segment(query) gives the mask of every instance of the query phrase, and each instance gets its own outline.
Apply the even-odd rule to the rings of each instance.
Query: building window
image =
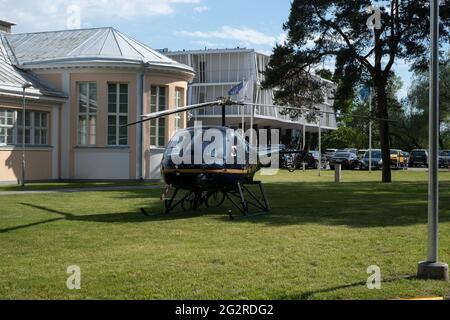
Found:
[[[25,115],[25,144],[30,145],[31,143],[31,131],[32,133],[31,126],[31,122],[32,124],[31,117],[31,112],[26,112]],[[17,144],[22,144],[23,138],[23,113],[22,111],[18,111],[17,116],[17,135],[18,139],[17,140]]]
[[[14,124],[15,112],[11,110],[4,110],[0,109],[0,145],[4,146],[6,145],[10,145],[14,143]]]
[[[97,87],[96,83],[78,83],[78,145],[96,145],[96,134],[97,112]]]
[[[199,64],[199,82],[201,83],[205,83],[207,82],[206,75],[206,62],[204,61],[200,61]]]
[[[117,146],[124,146],[128,145],[128,127],[122,127],[128,123],[128,84],[109,84],[108,87],[108,145]]]
[[[175,92],[175,108],[178,109],[182,107],[184,107],[184,90],[180,88],[177,88]],[[181,114],[177,113],[174,117],[175,121],[175,125],[174,127],[176,132],[180,129],[181,121]]]
[[[48,133],[48,124],[47,126],[48,119],[48,115],[44,113],[33,112],[34,118],[34,126],[33,130],[34,134],[34,144],[39,145],[47,145],[48,143],[47,139]]]
[[[150,122],[150,145],[156,147],[164,147],[166,139],[165,138],[165,131],[166,125],[165,119],[157,119]],[[166,110],[166,87],[152,86],[151,91],[150,111],[153,113]]]
[[[0,146],[13,145],[21,145],[23,142],[23,112],[20,110],[8,110],[0,109]],[[48,113],[26,111],[25,116],[25,145],[48,145]]]

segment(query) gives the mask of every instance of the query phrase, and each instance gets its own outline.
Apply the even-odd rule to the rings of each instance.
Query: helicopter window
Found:
[[[164,147],[166,139],[165,134],[166,123],[166,119],[162,118],[160,119],[152,120],[150,123],[150,145],[156,147]],[[158,86],[151,86],[151,93],[150,109],[151,113],[153,113],[166,110],[166,87]]]
[[[128,130],[126,127],[122,127],[128,123],[128,84],[124,84],[110,83],[108,86],[108,145],[123,146],[128,144]]]

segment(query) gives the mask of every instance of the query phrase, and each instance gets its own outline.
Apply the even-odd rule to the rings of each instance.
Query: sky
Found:
[[[284,42],[285,36],[282,26],[289,16],[290,0],[39,0],[0,0],[0,19],[16,23],[13,32],[17,33],[97,27],[114,27],[123,32],[156,49],[168,48],[169,50],[247,47],[270,55],[274,44]],[[399,95],[404,98],[411,81],[411,75],[408,71],[408,67],[404,62],[396,63],[395,70],[405,83]]]

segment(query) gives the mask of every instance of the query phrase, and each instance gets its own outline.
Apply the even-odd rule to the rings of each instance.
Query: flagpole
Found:
[[[428,260],[418,264],[418,278],[423,279],[428,279],[449,280],[448,268],[447,264],[438,262],[438,235],[439,213],[439,191],[438,168],[438,158],[439,118],[439,0],[431,0],[430,7],[431,61],[430,65],[429,116],[429,181],[428,208]]]

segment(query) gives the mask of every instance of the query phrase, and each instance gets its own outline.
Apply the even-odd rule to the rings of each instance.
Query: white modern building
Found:
[[[159,51],[174,60],[191,67],[196,71],[196,75],[188,88],[188,104],[194,104],[213,101],[222,96],[228,96],[228,91],[242,81],[249,81],[250,85],[246,93],[246,101],[255,103],[254,128],[281,128],[282,142],[288,144],[304,137],[303,133],[318,133],[319,123],[309,121],[304,117],[293,119],[288,115],[282,115],[279,108],[273,107],[273,90],[263,90],[261,85],[264,79],[264,73],[271,57],[251,49],[236,48],[230,49],[187,51],[171,51],[164,49]],[[332,93],[335,88],[335,84],[327,80],[323,80],[324,84],[330,88],[329,93],[324,99],[324,103],[315,107],[322,109],[324,113],[320,126],[323,131],[335,130],[337,126],[336,119],[333,113],[333,100]],[[232,106],[227,112],[227,126],[240,127],[250,128],[251,107]],[[221,107],[214,108],[201,109],[193,113],[190,119],[191,124],[194,120],[201,121],[206,125],[221,125]]]

